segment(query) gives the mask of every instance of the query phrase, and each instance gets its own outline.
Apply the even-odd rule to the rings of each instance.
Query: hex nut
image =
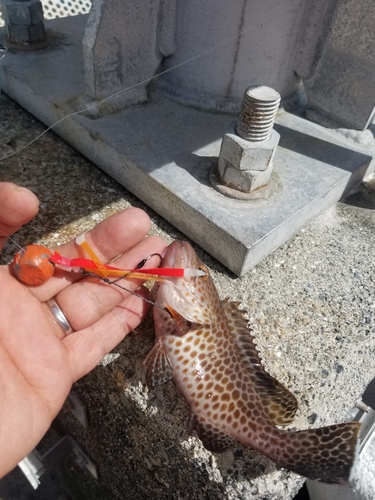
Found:
[[[236,131],[236,122],[232,122],[222,141],[220,154],[219,158],[224,159],[235,168],[242,170],[265,170],[272,161],[274,155],[279,141],[280,136],[276,131],[272,130],[270,138],[265,141],[249,141],[240,137]]]
[[[243,139],[235,132],[236,122],[233,122],[223,137],[218,163],[218,170],[222,183],[227,186],[242,192],[249,193],[267,185],[270,179],[273,167],[273,159],[281,136],[273,129],[270,138],[265,141],[258,141],[254,142]]]
[[[3,6],[3,14],[6,24],[26,26],[32,26],[44,21],[43,8],[40,0],[31,0],[23,1],[3,0],[2,4]]]
[[[271,164],[265,171],[237,170],[227,165],[221,178],[223,184],[228,187],[244,193],[251,193],[266,186],[269,183],[273,168]]]
[[[10,24],[6,25],[7,37],[9,41],[15,44],[20,45],[25,45],[36,44],[40,42],[43,42],[46,38],[44,26],[44,23],[38,23],[38,24],[31,26],[12,25]]]

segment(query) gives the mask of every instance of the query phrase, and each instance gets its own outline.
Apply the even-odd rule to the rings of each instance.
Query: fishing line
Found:
[[[107,284],[116,286],[117,287],[141,299],[147,303],[164,311],[165,311],[165,308],[161,306],[149,299],[123,286],[118,284],[118,281],[127,277],[127,275],[125,275],[115,280],[112,280],[108,278],[100,276],[90,272],[83,269],[81,270],[82,274],[86,276],[93,277],[102,281]]]
[[[0,234],[1,232],[3,236],[8,239],[22,251],[22,250],[26,250],[23,247],[18,244],[16,240],[9,235],[4,232],[4,231],[0,229]]]
[[[245,29],[233,36],[206,50],[179,63],[172,67],[162,71],[151,77],[143,80],[137,83],[119,91],[111,95],[99,102],[88,106],[85,108],[70,114],[60,119],[50,126],[40,134],[27,144],[15,151],[7,155],[0,158],[0,162],[17,154],[31,145],[38,140],[55,126],[67,119],[76,115],[95,109],[103,103],[119,95],[129,91],[135,88],[151,81],[180,67],[190,63],[219,48],[238,38],[252,29],[251,27]],[[5,55],[5,52],[2,57],[2,59]]]

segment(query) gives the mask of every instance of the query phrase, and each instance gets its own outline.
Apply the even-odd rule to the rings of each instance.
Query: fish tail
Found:
[[[276,462],[287,469],[310,479],[317,480],[327,483],[346,484],[352,477],[359,451],[359,433],[361,424],[357,422],[348,422],[320,428],[293,432],[284,431],[283,445]]]

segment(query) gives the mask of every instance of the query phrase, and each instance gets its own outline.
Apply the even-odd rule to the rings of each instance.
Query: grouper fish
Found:
[[[297,401],[293,394],[265,371],[242,311],[238,309],[238,303],[221,300],[207,269],[199,259],[188,242],[174,241],[167,250],[161,266],[201,269],[205,275],[187,278],[173,278],[157,284],[156,305],[153,310],[156,336],[154,346],[144,362],[146,381],[150,386],[155,386],[173,378],[190,407],[189,429],[196,431],[206,449],[218,453],[223,452],[233,446],[236,440],[266,455],[278,465],[308,478],[330,483],[346,484],[350,479],[358,449],[360,424],[356,422],[347,422],[309,430],[289,431],[281,428],[292,422],[297,409]]]

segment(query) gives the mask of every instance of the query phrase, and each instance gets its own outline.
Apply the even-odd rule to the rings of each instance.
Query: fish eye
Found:
[[[198,269],[204,272],[206,274],[200,278],[203,280],[207,280],[207,279],[209,275],[209,273],[208,268],[204,265],[202,264],[198,266]]]

